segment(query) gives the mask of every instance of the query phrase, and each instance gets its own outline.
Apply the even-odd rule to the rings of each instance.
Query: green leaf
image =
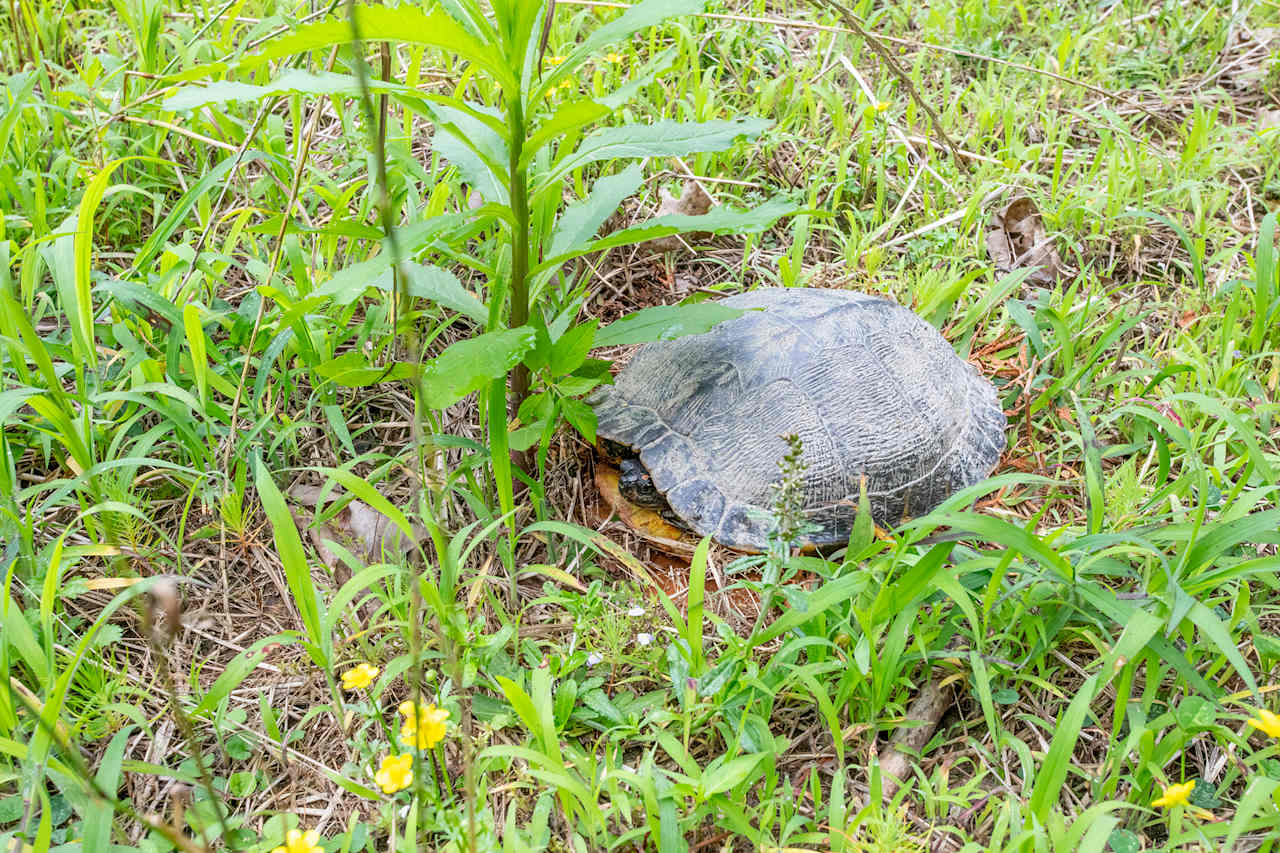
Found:
[[[207,407],[208,395],[208,378],[209,374],[204,332],[201,321],[201,306],[196,303],[187,303],[183,309],[183,320],[189,352],[192,360],[192,368],[197,387],[197,392],[202,408]]]
[[[575,257],[624,245],[631,245],[674,234],[700,232],[715,234],[738,234],[757,233],[769,227],[781,217],[796,213],[800,208],[785,198],[775,198],[752,209],[740,211],[721,206],[702,216],[694,216],[675,214],[651,219],[593,241],[585,242],[558,255],[553,255],[534,268],[535,275],[558,266]]]
[[[1108,841],[1109,849],[1115,853],[1138,853],[1142,848],[1141,839],[1134,833],[1122,828],[1116,828],[1111,831]]]
[[[114,815],[111,803],[92,797],[87,804],[84,818],[82,840],[84,850],[109,850],[110,832]],[[114,735],[105,753],[98,761],[98,769],[95,775],[95,782],[98,790],[113,792],[119,790],[124,752],[134,731],[133,726],[127,726]]]
[[[571,327],[552,344],[549,367],[553,377],[565,376],[577,369],[584,363],[588,353],[592,349],[598,321],[594,320]]]
[[[412,263],[403,266],[407,278],[406,289],[411,296],[428,299],[436,303],[459,313],[480,324],[487,322],[488,312],[483,303],[459,281],[456,275],[438,266]]]
[[[442,157],[457,167],[465,181],[478,191],[486,201],[506,205],[509,197],[509,157],[507,141],[488,124],[466,110],[445,104],[435,103],[425,108],[436,122],[436,131],[432,139],[432,146]],[[488,108],[473,104],[466,104],[469,110],[489,112]]]
[[[192,85],[180,87],[164,101],[163,108],[168,111],[187,110],[231,102],[252,102],[279,95],[299,94],[329,97],[335,96],[360,97],[362,92],[358,78],[352,75],[329,72],[314,72],[293,68],[285,71],[269,83],[261,85],[229,81],[220,81],[205,85]],[[406,87],[371,78],[368,82],[370,90],[376,92],[405,92]]]
[[[409,378],[417,373],[418,366],[412,363],[398,362],[383,366],[370,364],[367,356],[361,350],[350,350],[337,357],[317,364],[313,369],[317,375],[327,379],[342,387],[364,387],[382,382],[398,381]]]
[[[271,524],[276,552],[284,569],[287,583],[309,639],[307,650],[314,663],[326,671],[331,668],[326,651],[331,639],[325,631],[321,600],[314,583],[298,530],[283,496],[275,484],[266,465],[258,461],[255,482],[262,506]],[[215,705],[205,705],[209,697],[201,702],[200,710],[208,710]],[[242,655],[262,646],[257,643]]]
[[[1236,841],[1248,827],[1250,822],[1261,810],[1269,808],[1268,801],[1273,801],[1278,782],[1259,775],[1251,779],[1237,805],[1234,816],[1229,826],[1226,838],[1221,850],[1236,850]],[[1271,823],[1270,829],[1274,829],[1274,823]]]
[[[1032,790],[1029,803],[1032,814],[1043,823],[1060,796],[1085,719],[1091,703],[1104,684],[1103,676],[1110,677],[1114,671],[1113,664],[1122,658],[1132,660],[1156,635],[1163,622],[1150,614],[1140,610],[1134,612],[1134,618],[1127,625],[1113,648],[1102,660],[1100,670],[1083,684],[1056,725],[1053,738]]]
[[[606,236],[587,245],[587,251],[598,251],[617,246],[637,243],[675,234],[702,232],[713,234],[736,234],[757,233],[769,227],[782,217],[796,213],[800,207],[788,199],[777,197],[751,209],[741,211],[722,206],[698,216],[674,214],[654,218]]]
[[[741,117],[736,119],[689,123],[666,120],[647,125],[634,124],[599,129],[586,137],[575,151],[562,159],[547,173],[539,177],[538,190],[553,184],[572,171],[590,163],[621,158],[686,156],[696,152],[722,151],[729,148],[741,137],[756,137],[774,123],[765,119]]]
[[[485,69],[509,94],[515,91],[516,81],[499,51],[475,38],[441,8],[428,12],[411,5],[392,7],[377,5],[358,5],[352,9],[359,27],[361,36],[366,43],[382,41],[403,44],[421,44],[443,49],[452,55],[469,61]],[[288,34],[271,40],[265,50],[242,60],[241,65],[250,68],[272,60],[311,50],[349,44],[355,39],[350,20],[345,13],[319,22],[298,27]]]
[[[561,409],[565,418],[583,437],[590,444],[594,444],[596,439],[596,432],[598,423],[595,411],[587,404],[574,398],[563,398],[561,402]]]
[[[638,163],[633,163],[620,173],[597,180],[587,198],[581,202],[568,207],[562,212],[552,237],[547,255],[553,258],[583,247],[593,238],[599,229],[624,200],[636,192],[643,182],[643,171]]]
[[[727,791],[744,781],[765,756],[762,752],[750,755],[740,756],[722,764],[717,760],[708,765],[703,772],[702,777],[704,785],[703,792],[706,797]]]
[[[687,305],[665,306],[655,306],[632,313],[597,331],[595,335],[595,347],[606,347],[627,345],[660,340],[673,340],[687,335],[704,333],[720,323],[740,316],[746,312],[715,302],[703,302]]]
[[[865,573],[854,571],[827,582],[808,596],[804,607],[792,607],[770,625],[748,640],[750,647],[756,647],[767,642],[816,618],[837,605],[849,601],[866,588],[870,581],[869,576]]]
[[[1239,650],[1226,625],[1212,611],[1197,600],[1191,606],[1188,617],[1199,630],[1203,638],[1209,640],[1230,663],[1256,698],[1258,696],[1258,687],[1252,672]]]
[[[529,326],[516,329],[488,332],[471,339],[460,341],[450,346],[439,356],[425,364],[421,378],[421,385],[424,401],[431,408],[442,409],[493,381],[504,377],[533,345],[535,333]]]
[[[522,147],[520,165],[527,166],[538,152],[555,138],[570,131],[597,121],[608,116],[613,112],[613,108],[606,103],[586,98],[578,98],[563,104],[527,139]]]

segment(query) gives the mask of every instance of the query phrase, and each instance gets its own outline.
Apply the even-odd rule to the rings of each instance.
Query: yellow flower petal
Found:
[[[445,737],[449,712],[432,704],[428,704],[418,711],[405,714],[406,720],[402,727],[399,739],[401,743],[407,747],[420,750],[432,748]]]
[[[1257,718],[1252,718],[1247,721],[1249,725],[1257,729],[1274,738],[1280,738],[1280,716],[1265,709],[1257,709],[1255,712]]]
[[[375,774],[375,781],[385,794],[391,794],[409,787],[412,783],[414,777],[412,769],[413,763],[413,756],[410,752],[395,756],[387,756],[382,759],[378,770]]]
[[[363,662],[353,668],[348,670],[341,675],[343,690],[357,690],[367,688],[380,673],[380,669]]]
[[[291,829],[286,833],[285,844],[274,848],[272,853],[324,853],[318,845],[320,837],[316,830],[308,830],[304,832],[297,829]]]
[[[1184,806],[1189,804],[1189,796],[1195,786],[1195,779],[1184,783],[1175,783],[1164,787],[1161,796],[1152,801],[1152,806],[1168,808],[1180,805]]]

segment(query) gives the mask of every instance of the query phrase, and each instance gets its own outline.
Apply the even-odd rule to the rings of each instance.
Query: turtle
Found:
[[[679,526],[733,548],[762,551],[774,525],[770,501],[792,435],[800,437],[807,544],[819,549],[848,543],[864,487],[874,522],[885,530],[929,511],[950,495],[989,476],[1004,449],[1006,420],[993,385],[957,353],[933,326],[905,307],[883,297],[838,289],[760,288],[723,299],[720,304],[744,311],[703,333],[642,344],[615,380],[587,397],[596,414],[598,443],[611,455],[621,456],[619,490],[632,503],[656,508]]]

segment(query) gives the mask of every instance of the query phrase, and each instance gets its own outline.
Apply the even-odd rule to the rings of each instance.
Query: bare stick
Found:
[[[891,801],[903,782],[908,776],[912,759],[929,741],[952,698],[949,687],[944,687],[937,681],[931,680],[923,688],[908,710],[904,721],[895,734],[888,750],[880,756],[880,766],[882,774],[882,797],[885,802]]]

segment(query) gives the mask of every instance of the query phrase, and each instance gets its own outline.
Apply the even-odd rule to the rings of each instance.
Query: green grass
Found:
[[[532,127],[572,97],[605,97],[670,51],[602,126],[762,117],[771,127],[718,150],[585,164],[517,215],[501,203],[473,212],[471,173],[413,98],[426,93],[506,104],[492,75],[436,47],[396,44],[387,79],[418,90],[389,99],[381,147],[358,86],[320,97],[316,81],[175,110],[165,99],[216,79],[266,86],[291,68],[356,75],[349,50],[293,53],[251,66],[312,10],[260,2],[172,7],[159,2],[43,4],[22,0],[0,7],[0,461],[0,841],[7,850],[273,850],[291,826],[319,830],[325,850],[1272,850],[1280,836],[1280,741],[1247,725],[1257,708],[1279,711],[1280,659],[1280,267],[1274,246],[1280,198],[1280,135],[1261,118],[1280,107],[1280,8],[1273,2],[861,4],[857,12],[899,58],[914,94],[824,7],[734,1],[662,22],[599,50],[525,117]],[[586,347],[625,338],[607,323],[638,309],[764,284],[843,286],[889,296],[918,310],[994,380],[1010,418],[1009,450],[996,476],[880,541],[862,526],[842,556],[748,559],[700,549],[669,599],[649,548],[595,517],[581,396],[601,374]],[[603,225],[602,236],[642,224],[690,172],[730,211],[787,203],[799,213],[689,242],[696,252],[617,247],[528,272],[531,337],[507,292],[521,239],[547,249],[557,217],[639,161],[643,183]],[[1065,272],[1047,285],[995,270],[984,244],[990,215],[1018,194],[1036,203]],[[399,736],[398,704],[417,697],[451,712],[444,743],[421,754],[410,789],[383,795],[373,775]],[[915,695],[930,681],[952,691],[947,713],[892,798],[878,766]],[[621,11],[557,3],[546,55],[562,57]],[[413,558],[340,533],[374,509],[422,549]],[[716,588],[722,577],[776,604],[759,622]],[[384,259],[393,248],[430,273],[396,289]],[[476,382],[433,381],[418,359],[477,370]],[[1195,779],[1189,807],[1152,808],[1165,785]],[[343,690],[340,673],[365,660],[382,671],[366,689]],[[964,163],[950,155],[916,98],[937,112]],[[529,401],[507,391],[514,362],[528,366]],[[504,446],[528,447],[530,475],[511,472]],[[299,499],[298,483],[332,487],[318,508]],[[377,40],[366,34],[373,78],[383,75]],[[591,125],[546,152],[573,149]]]

